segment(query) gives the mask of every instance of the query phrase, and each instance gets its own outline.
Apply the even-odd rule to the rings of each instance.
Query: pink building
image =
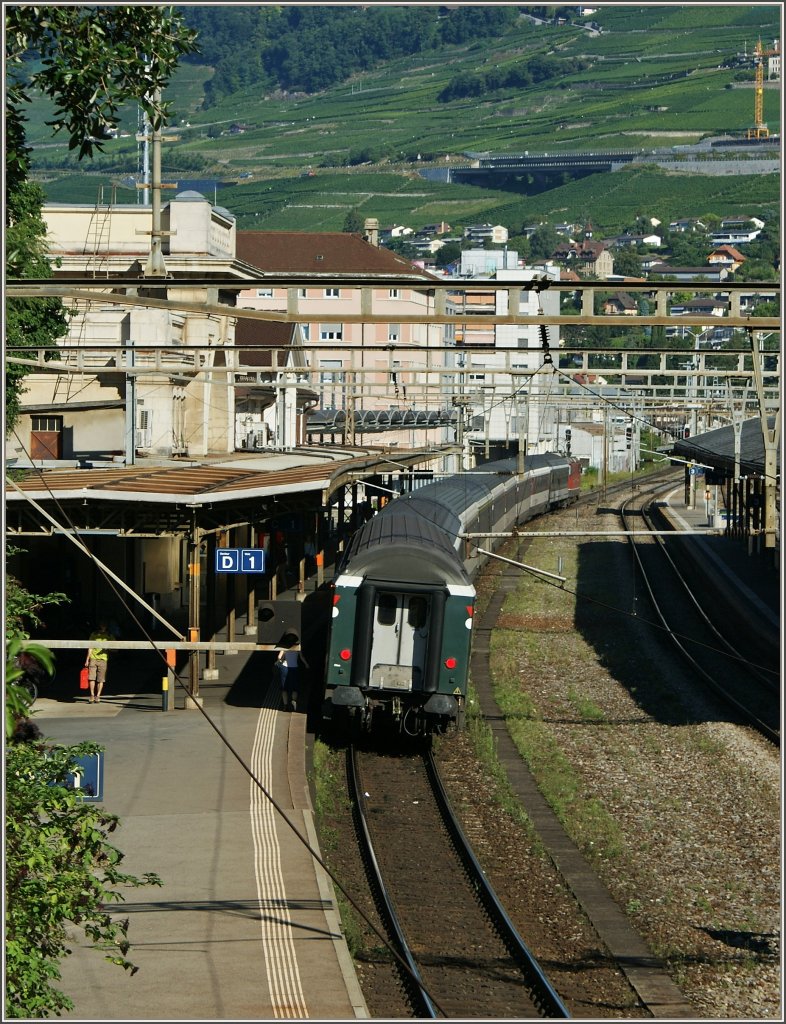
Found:
[[[304,283],[292,288],[275,284],[255,286],[238,293],[238,308],[284,312],[299,323],[310,391],[316,394],[319,410],[337,409],[347,414],[371,410],[405,411],[412,409],[438,411],[450,404],[441,375],[424,373],[427,356],[424,350],[441,347],[452,342],[452,327],[431,322],[435,311],[436,293],[427,286],[437,278],[395,254],[350,233],[273,232],[238,231],[237,238],[237,259],[264,274],[291,275]],[[245,345],[263,344],[271,326],[263,321],[247,320],[242,329]],[[407,432],[407,442],[425,443],[425,431]],[[428,356],[429,365],[445,365],[444,353],[436,352]],[[364,288],[350,287],[360,277],[367,283]],[[387,283],[393,277],[402,283],[393,288]],[[406,318],[421,317],[422,323],[404,322]],[[302,368],[298,377],[301,388],[305,383]],[[387,431],[381,443],[394,439]],[[342,287],[341,278],[347,278],[347,287]],[[375,287],[375,279],[387,282]],[[380,322],[367,322],[372,315]]]

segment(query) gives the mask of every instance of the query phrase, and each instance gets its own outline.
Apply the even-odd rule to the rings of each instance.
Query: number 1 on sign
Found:
[[[248,573],[260,573],[264,572],[264,549],[241,549],[241,572]]]

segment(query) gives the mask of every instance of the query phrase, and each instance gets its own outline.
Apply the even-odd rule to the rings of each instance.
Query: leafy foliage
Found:
[[[364,221],[356,207],[347,213],[345,218],[342,230],[343,233],[359,233],[363,231]]]
[[[438,93],[437,98],[441,103],[468,97],[479,97],[501,89],[521,89],[561,77],[588,67],[588,62],[575,59],[564,61],[537,55],[508,69],[496,67],[482,73],[463,73],[455,77]]]
[[[18,682],[24,673],[20,663],[20,656],[26,654],[35,658],[46,671],[51,674],[54,666],[54,660],[50,650],[38,644],[26,643],[19,634],[8,638],[6,652],[6,716],[5,727],[6,739],[11,738],[21,723],[26,721],[30,709],[31,701],[29,694]]]
[[[108,841],[119,820],[99,807],[85,802],[68,785],[68,774],[75,769],[77,758],[102,750],[92,742],[64,748],[35,738],[32,742],[11,742],[6,752],[6,832],[5,855],[6,901],[6,1015],[10,1018],[40,1018],[74,1007],[72,1001],[52,984],[60,979],[59,961],[68,954],[66,925],[72,923],[82,928],[87,938],[103,951],[106,959],[134,973],[137,969],[128,959],[128,921],[114,919],[107,905],[123,901],[122,886],[161,885],[159,877],[148,872],[141,878],[120,870],[123,854]]]
[[[215,74],[205,86],[206,108],[248,86],[271,90],[318,92],[391,59],[503,34],[517,22],[517,9],[508,6],[458,5],[453,9],[439,9],[432,5],[331,5],[323,6],[268,5],[209,5],[184,8],[187,23],[198,32],[203,59],[215,68]]]
[[[21,179],[7,194],[6,213],[6,263],[9,277],[24,278],[45,278],[50,276],[51,268],[45,249],[46,228],[41,215],[43,192],[37,184]],[[39,299],[13,299],[6,302],[6,356],[24,356],[27,349],[46,348],[66,332],[67,319],[61,300],[53,298]],[[18,416],[20,399],[24,391],[22,380],[28,371],[22,364],[6,362],[6,428],[10,433]]]
[[[119,105],[132,98],[146,111],[155,128],[166,122],[167,108],[155,95],[164,88],[179,57],[194,50],[194,34],[183,27],[181,17],[170,8],[136,5],[98,8],[84,4],[70,7],[17,5],[5,7],[7,73],[9,77],[6,106],[7,151],[7,172],[12,189],[26,175],[28,152],[24,138],[24,105],[29,102],[31,90],[39,90],[55,102],[55,116],[49,123],[55,132],[66,130],[70,149],[78,148],[81,157],[100,149],[109,129],[116,127]],[[32,72],[26,59],[36,53],[41,66]]]
[[[20,656],[30,654],[51,671],[51,653],[39,646],[25,643],[25,631],[45,605],[64,600],[64,594],[34,595],[9,578],[7,586],[6,678],[6,733],[9,740],[5,761],[6,1015],[11,1018],[45,1017],[73,1007],[70,999],[51,984],[60,978],[60,960],[68,954],[66,924],[79,925],[110,961],[134,972],[135,966],[126,958],[128,921],[115,921],[106,906],[124,899],[119,887],[161,883],[154,874],[137,877],[120,870],[123,855],[108,840],[118,818],[83,801],[66,783],[78,757],[101,749],[88,743],[69,748],[45,742],[29,716],[30,701],[21,685]],[[179,57],[193,48],[193,37],[170,10],[156,7],[32,6],[17,5],[4,8],[6,33],[6,250],[9,275],[15,278],[49,277],[41,188],[29,180],[30,150],[26,137],[26,106],[37,89],[55,103],[51,127],[69,135],[69,147],[88,157],[101,148],[101,140],[115,124],[119,105],[133,97],[157,125],[165,122],[166,106],[157,99]],[[6,313],[7,353],[50,347],[67,329],[67,315],[58,299],[10,301]],[[24,369],[11,363],[6,376],[6,424],[11,430],[18,414]]]
[[[46,230],[41,214],[43,191],[29,179],[31,151],[26,138],[26,109],[35,90],[42,93],[54,102],[54,117],[48,123],[56,132],[64,130],[69,137],[69,149],[77,149],[81,158],[103,148],[101,140],[116,123],[120,104],[134,98],[157,126],[166,120],[167,109],[156,93],[165,86],[180,56],[194,49],[194,37],[170,9],[151,7],[35,6],[15,5],[4,8],[6,36],[6,255],[9,278],[49,278],[52,269],[46,254]],[[6,353],[22,357],[27,349],[45,349],[66,333],[67,315],[59,299],[16,300],[8,303],[6,313]],[[6,429],[10,432],[17,418],[26,369],[20,364],[9,363],[6,378]]]

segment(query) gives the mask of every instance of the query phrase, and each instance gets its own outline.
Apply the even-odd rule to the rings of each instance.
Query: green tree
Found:
[[[342,230],[345,233],[360,233],[363,231],[364,223],[363,219],[357,209],[355,207],[347,213]]]
[[[461,244],[456,241],[447,242],[442,247],[438,249],[435,255],[435,265],[438,267],[444,267],[461,258]]]
[[[518,253],[519,259],[526,260],[530,255],[530,241],[528,237],[524,235],[510,235],[508,241],[508,248]]]
[[[530,238],[530,256],[532,261],[551,257],[555,250],[562,240],[561,237],[554,228],[547,224],[542,224],[533,233]]]
[[[162,883],[157,876],[149,872],[141,878],[120,870],[123,854],[108,841],[119,820],[98,806],[86,802],[67,784],[79,758],[102,750],[93,742],[64,747],[42,740],[35,729],[28,740],[18,728],[10,734],[6,752],[5,808],[6,812],[5,847],[6,908],[5,921],[5,1007],[7,1018],[43,1018],[74,1007],[72,1001],[51,983],[61,980],[59,963],[68,953],[66,925],[73,923],[83,929],[87,938],[103,951],[106,959],[134,973],[137,969],[128,959],[128,920],[114,920],[107,906],[124,900],[122,887]],[[12,677],[15,670],[12,660],[6,670]]]
[[[615,274],[620,274],[627,277],[642,277],[641,264],[634,248],[630,246],[625,246],[614,251],[614,270]]]
[[[25,648],[25,626],[43,605],[60,597],[30,595],[14,581],[11,587],[6,639],[6,734],[5,824],[6,1016],[41,1018],[72,1007],[71,1001],[50,983],[60,978],[59,962],[68,954],[66,924],[77,924],[113,963],[133,971],[134,967],[126,958],[128,921],[114,921],[105,906],[123,899],[119,886],[160,883],[154,874],[138,878],[120,871],[123,855],[107,841],[118,822],[114,816],[81,800],[66,784],[77,757],[99,749],[89,743],[66,749],[43,741],[28,715],[29,704],[17,680],[22,676],[16,660]],[[26,106],[36,90],[54,103],[53,129],[69,135],[69,147],[83,157],[100,150],[122,104],[133,99],[145,109],[154,125],[164,124],[168,110],[157,98],[176,66],[178,57],[194,48],[194,39],[171,9],[140,6],[6,6],[6,258],[9,278],[48,277],[51,269],[46,253],[42,190],[28,180],[30,150],[26,137]],[[6,355],[52,346],[67,328],[66,312],[58,300],[13,300],[6,307]],[[7,429],[11,429],[18,412],[23,370],[13,363],[6,379]],[[51,663],[49,653],[29,648],[46,665]]]
[[[116,126],[119,107],[133,99],[147,112],[156,127],[166,122],[169,109],[157,98],[176,67],[178,58],[194,49],[194,34],[183,27],[181,19],[171,8],[139,6],[46,6],[8,5],[4,7],[6,38],[6,265],[9,279],[49,277],[51,268],[46,256],[45,227],[41,214],[43,192],[28,180],[31,151],[26,138],[26,109],[36,91],[54,102],[54,117],[49,123],[55,132],[66,131],[70,148],[84,157],[102,149],[102,139]],[[66,331],[66,314],[59,300],[11,300],[6,309],[6,355],[53,344]],[[6,427],[10,431],[18,413],[24,370],[12,363],[6,378]]]
[[[735,281],[777,281],[779,277],[778,271],[770,263],[754,259],[750,259],[740,266],[734,274]]]

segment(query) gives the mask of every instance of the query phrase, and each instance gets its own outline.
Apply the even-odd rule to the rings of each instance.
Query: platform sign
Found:
[[[216,548],[215,571],[219,573],[265,573],[265,554],[262,548],[241,549],[237,548]]]
[[[240,571],[244,573],[262,573],[265,571],[264,562],[264,550],[260,548],[254,548],[250,549],[241,549],[240,554],[240,563],[241,567]]]
[[[219,573],[240,573],[240,549],[232,548],[217,548],[215,555],[215,571]]]
[[[67,787],[75,791],[83,800],[96,802],[103,800],[104,778],[104,753],[98,752],[76,758],[76,771],[69,773]]]

